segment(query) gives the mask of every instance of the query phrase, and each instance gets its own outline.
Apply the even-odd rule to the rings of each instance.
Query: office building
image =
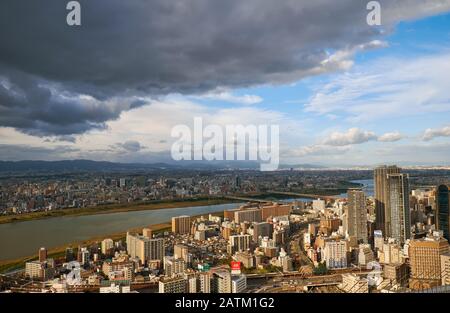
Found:
[[[190,216],[179,216],[177,217],[172,217],[172,232],[178,234],[189,234],[190,232],[191,221],[190,220]]]
[[[450,240],[450,226],[449,203],[449,188],[445,185],[441,185],[437,187],[436,194],[436,225],[437,229],[443,231],[443,235],[445,239]]]
[[[367,219],[366,198],[364,192],[361,190],[349,190],[348,193],[347,216],[346,214],[347,221],[346,225],[347,227],[346,231],[349,236],[355,237],[358,243],[367,243],[368,241]]]
[[[395,239],[402,244],[411,237],[411,222],[409,204],[409,178],[407,174],[388,174],[387,176],[389,196],[388,208],[390,220],[386,219],[387,223],[385,224],[390,226],[390,237]]]
[[[376,229],[381,230],[386,237],[390,237],[390,231],[391,227],[390,222],[390,216],[389,201],[390,199],[388,185],[388,174],[397,174],[401,173],[401,169],[396,166],[383,166],[375,168],[374,173],[374,186],[375,192],[374,197],[375,203]]]
[[[409,253],[411,272],[410,288],[415,289],[426,289],[440,285],[442,281],[441,268],[441,256],[449,253],[449,246],[448,241],[444,238],[439,236],[438,232],[435,233],[424,238],[416,239],[411,240],[409,244]]]

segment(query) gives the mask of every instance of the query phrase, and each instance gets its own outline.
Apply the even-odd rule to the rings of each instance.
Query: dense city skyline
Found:
[[[183,170],[141,170],[137,172],[78,172],[66,173],[24,172],[0,181],[0,237],[10,238],[0,244],[0,292],[80,292],[125,293],[155,292],[164,293],[310,293],[379,293],[447,291],[450,283],[449,208],[449,170],[406,170],[396,166],[380,166],[371,171],[289,170],[272,172],[216,170],[191,171]],[[27,234],[39,227],[39,236],[31,238]],[[20,225],[9,224],[22,221]]]

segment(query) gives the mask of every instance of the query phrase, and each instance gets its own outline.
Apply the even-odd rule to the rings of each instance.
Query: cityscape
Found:
[[[1,290],[7,293],[67,293],[74,292],[125,293],[381,293],[448,292],[450,287],[449,212],[449,189],[450,170],[414,170],[391,166],[380,166],[371,171],[365,170],[338,171],[289,169],[275,172],[263,173],[256,170],[234,170],[230,173],[206,170],[191,178],[181,178],[179,172],[157,177],[157,173],[133,175],[110,173],[96,179],[93,173],[76,175],[66,179],[38,176],[1,180],[2,218],[29,216],[22,225],[58,218],[72,218],[77,223],[76,210],[94,209],[79,217],[104,216],[105,222],[109,215],[132,214],[136,212],[172,211],[162,223],[145,225],[145,215],[125,232],[62,246],[56,250],[37,239],[32,251],[11,262],[2,260]],[[188,209],[165,207],[168,203],[196,205],[196,201],[201,201],[206,213],[173,215]],[[32,215],[66,211],[62,217]],[[21,246],[24,237],[10,240]],[[117,205],[124,203],[123,212],[117,214]],[[145,207],[154,204],[163,205],[158,209]],[[3,219],[0,228],[12,222]],[[102,207],[103,212],[95,211],[96,205]],[[136,206],[135,210],[127,211],[131,206]]]
[[[283,311],[303,309],[309,304],[316,310],[351,308],[391,307],[384,300],[407,297],[395,304],[412,305],[420,313],[450,290],[450,0],[145,0],[134,1],[112,0],[1,0],[0,9],[0,307],[21,306],[27,296],[34,308],[90,310],[96,302],[105,311],[156,308],[159,304],[167,311]],[[78,301],[79,297],[103,297],[101,301]],[[429,301],[416,299],[417,294],[432,296]]]

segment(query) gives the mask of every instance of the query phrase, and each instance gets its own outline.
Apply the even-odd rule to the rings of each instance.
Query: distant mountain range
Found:
[[[208,162],[202,161],[185,161],[170,163],[152,163],[148,164],[142,163],[122,163],[102,161],[82,160],[43,161],[24,160],[26,161],[0,161],[0,172],[6,173],[29,172],[78,172],[111,171],[155,170],[168,169],[243,169],[255,169],[259,168],[259,163],[255,162],[245,162],[233,161],[235,162],[217,161]]]
[[[7,173],[45,172],[97,172],[120,171],[160,170],[163,169],[197,169],[201,170],[216,169],[259,169],[260,166],[258,162],[246,161],[185,161],[166,163],[124,163],[101,161],[83,160],[44,161],[29,160],[19,161],[0,161],[0,173]],[[315,169],[326,168],[322,166],[309,164],[301,164],[297,165],[280,165],[279,169],[287,169],[291,168],[300,169]]]
[[[77,160],[47,161],[26,160],[24,161],[0,161],[0,173],[6,174],[9,173],[31,173],[33,172],[46,173],[107,172],[140,171],[165,170],[224,170],[228,169],[253,170],[259,170],[260,166],[258,162],[250,161],[185,161],[161,163],[122,163],[114,162],[86,160],[81,159]],[[371,170],[376,166],[338,167],[328,167],[323,165],[307,164],[297,164],[293,165],[285,164],[280,164],[279,169],[282,170],[292,169],[299,170]],[[418,170],[432,169],[437,170],[450,170],[450,166],[404,166],[403,169]]]

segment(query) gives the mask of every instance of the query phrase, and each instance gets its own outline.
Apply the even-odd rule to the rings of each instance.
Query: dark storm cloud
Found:
[[[127,152],[137,152],[144,148],[146,148],[137,141],[131,140],[128,141],[123,142],[125,143],[117,143],[117,145],[116,146],[126,151]]]
[[[349,50],[380,37],[380,29],[366,25],[366,0],[317,0],[313,1],[237,0],[220,1],[204,0],[94,0],[80,1],[82,8],[82,27],[70,27],[66,25],[66,0],[3,0],[0,4],[0,126],[9,126],[34,135],[62,135],[82,133],[94,128],[105,128],[105,122],[119,117],[121,112],[146,104],[138,97],[162,95],[175,92],[186,94],[199,93],[220,87],[243,87],[262,84],[274,84],[295,81],[305,76],[340,69],[339,61],[324,63],[329,53],[338,50]],[[387,0],[382,2],[383,11],[382,20],[386,31],[399,19],[412,18],[449,10],[450,0]]]

